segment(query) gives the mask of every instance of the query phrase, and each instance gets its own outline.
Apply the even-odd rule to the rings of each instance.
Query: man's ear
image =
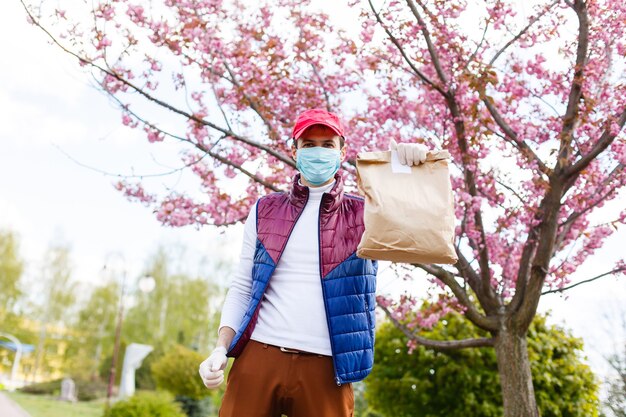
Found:
[[[344,143],[344,146],[341,147],[340,152],[340,161],[343,162],[345,161],[347,152],[347,147]]]
[[[297,157],[297,145],[295,139],[292,144],[291,150],[292,154],[292,156],[291,154],[293,160],[296,161]]]

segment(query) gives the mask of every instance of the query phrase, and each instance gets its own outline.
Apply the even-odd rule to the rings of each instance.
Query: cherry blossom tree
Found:
[[[414,265],[429,274],[438,301],[427,313],[417,312],[418,300],[408,294],[396,300],[379,297],[379,306],[415,342],[438,350],[493,346],[496,353],[506,416],[538,416],[527,351],[526,333],[542,296],[610,275],[624,275],[626,264],[606,265],[594,276],[572,284],[571,277],[626,220],[626,209],[602,224],[592,221],[592,214],[619,196],[625,185],[626,139],[623,128],[626,121],[626,4],[616,0],[493,0],[470,2],[459,0],[351,1],[343,6],[356,17],[344,20],[333,15],[340,5],[324,10],[310,0],[283,0],[248,2],[240,0],[96,0],[84,3],[86,10],[61,10],[57,2],[50,0],[24,5],[29,21],[47,34],[51,42],[73,57],[98,80],[99,88],[119,105],[123,125],[144,131],[149,142],[173,141],[180,144],[183,167],[197,176],[202,197],[145,189],[141,182],[121,181],[115,185],[126,196],[151,207],[165,226],[228,225],[242,220],[255,200],[264,193],[285,189],[296,169],[287,140],[297,113],[307,108],[320,107],[341,113],[345,119],[349,152],[343,170],[347,186],[354,186],[355,158],[359,150],[386,149],[389,140],[423,142],[450,152],[458,222],[456,248],[459,261],[454,265]],[[451,309],[464,312],[464,317],[491,337],[437,342],[420,336],[419,329],[429,328]]]

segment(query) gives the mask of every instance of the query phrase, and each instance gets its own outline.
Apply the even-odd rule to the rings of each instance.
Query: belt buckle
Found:
[[[280,351],[286,353],[290,353],[299,354],[300,352],[301,351],[286,348],[284,347],[280,347]]]

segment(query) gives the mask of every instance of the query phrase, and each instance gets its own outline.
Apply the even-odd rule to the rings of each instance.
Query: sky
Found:
[[[4,57],[0,72],[0,228],[10,229],[20,236],[21,253],[28,265],[27,273],[32,284],[28,291],[37,291],[36,279],[43,254],[51,244],[64,243],[71,247],[75,279],[95,285],[103,280],[102,267],[119,253],[123,254],[129,277],[140,277],[150,257],[161,246],[176,254],[175,267],[195,275],[210,272],[212,263],[221,258],[235,264],[241,243],[241,226],[224,229],[171,228],[162,226],[147,207],[127,201],[112,185],[116,177],[98,171],[116,174],[145,173],[156,174],[180,166],[177,147],[169,144],[150,145],[141,134],[123,127],[119,110],[93,86],[93,81],[67,56],[49,44],[41,32],[27,24],[18,1],[3,2],[0,24],[5,35],[0,38],[0,48]],[[615,351],[615,344],[624,340],[626,286],[624,279],[604,278],[596,283],[582,286],[568,292],[567,297],[552,294],[542,298],[540,311],[551,311],[551,322],[563,325],[585,341],[585,351],[594,370],[600,374],[606,373],[605,356]],[[623,227],[605,245],[607,249],[591,259],[577,274],[578,279],[594,276],[620,257],[626,244],[626,234]],[[151,183],[174,190],[187,188],[191,179],[184,174],[152,178]],[[401,292],[407,284],[382,274],[378,288],[380,292]],[[219,276],[216,281],[225,285],[229,277]]]

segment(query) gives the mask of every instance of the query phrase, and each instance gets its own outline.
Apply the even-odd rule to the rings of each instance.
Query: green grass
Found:
[[[33,417],[102,417],[104,409],[104,401],[97,401],[70,403],[59,401],[53,397],[41,395],[34,395],[17,392],[6,393],[12,400],[18,404]]]

